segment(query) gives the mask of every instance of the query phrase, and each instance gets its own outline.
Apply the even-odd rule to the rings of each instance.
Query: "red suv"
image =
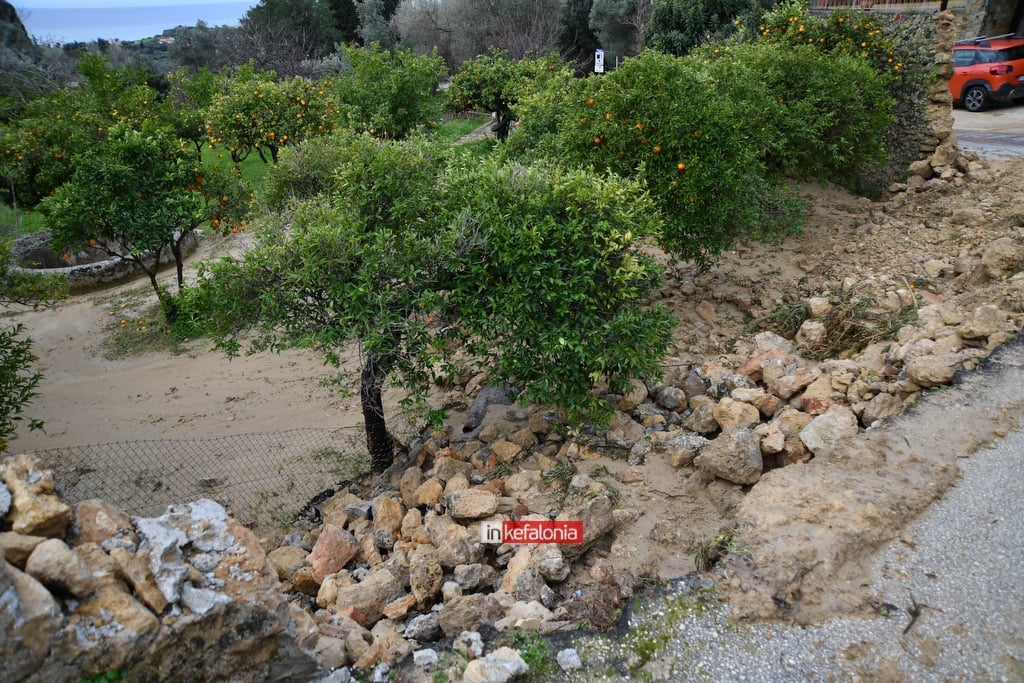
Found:
[[[1015,99],[1024,98],[1024,36],[1007,34],[1001,36],[976,38],[958,41],[954,44],[954,74],[949,82],[949,88],[955,103],[972,112],[982,111],[993,102],[1005,102]]]

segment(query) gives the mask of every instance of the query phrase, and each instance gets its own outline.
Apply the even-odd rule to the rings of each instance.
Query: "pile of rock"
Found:
[[[555,606],[561,600],[551,587],[568,577],[570,563],[614,528],[617,517],[607,496],[590,497],[562,515],[585,522],[584,542],[564,550],[554,546],[484,546],[480,541],[480,521],[516,517],[549,519],[523,509],[513,510],[511,492],[536,491],[538,473],[510,476],[504,482],[470,486],[473,467],[448,448],[437,450],[426,473],[415,465],[406,470],[399,489],[364,502],[345,491],[323,504],[324,525],[304,536],[312,551],[289,545],[266,554],[263,543],[216,502],[207,499],[173,507],[157,518],[131,518],[102,500],[87,500],[70,507],[61,500],[52,476],[27,455],[10,458],[0,463],[0,548],[5,556],[0,576],[0,679],[35,681],[72,681],[114,668],[129,680],[348,681],[349,665],[380,673],[416,649],[416,664],[423,672],[450,665],[466,680],[504,681],[528,669],[516,651],[500,646],[487,656],[478,628],[549,630],[565,623]],[[478,661],[438,661],[437,651],[423,646],[441,640]],[[285,588],[317,596],[313,616],[299,601],[288,599],[278,576],[286,578]]]
[[[541,471],[579,446],[564,443],[551,457],[544,455],[550,423],[519,409],[510,409],[511,424],[520,419],[525,423],[506,438],[498,435],[494,422],[489,422],[477,437],[459,442],[430,436],[413,445],[410,461],[395,469],[396,486],[366,500],[345,488],[318,505],[320,525],[287,535],[285,544],[268,553],[286,589],[306,595],[314,603],[313,618],[320,630],[321,659],[336,667],[348,665],[367,670],[383,662],[393,665],[412,652],[420,662],[430,658],[416,649],[443,640],[473,638],[481,628],[549,632],[574,623],[564,604],[572,595],[564,586],[574,561],[608,536],[619,523],[631,518],[629,510],[615,509],[603,485],[579,474],[572,483],[582,494],[565,506],[554,506],[542,490]],[[583,520],[583,543],[568,545],[515,545],[482,543],[482,525],[507,520]]]
[[[161,518],[131,519],[104,501],[89,499],[71,508],[58,497],[51,472],[40,470],[29,456],[16,456],[0,463],[0,550],[6,558],[0,564],[0,678],[9,681],[73,681],[115,668],[131,680],[309,680],[320,669],[314,654],[319,634],[308,614],[286,599],[262,547],[253,533],[232,519],[218,503],[206,500],[173,507]]]

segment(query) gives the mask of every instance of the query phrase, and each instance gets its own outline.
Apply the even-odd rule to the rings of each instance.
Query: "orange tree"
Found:
[[[661,309],[644,304],[660,274],[638,246],[645,235],[658,229],[657,213],[637,184],[619,179],[537,167],[503,166],[495,161],[458,165],[423,140],[387,141],[347,133],[331,141],[330,159],[341,160],[328,184],[308,184],[306,172],[277,172],[293,164],[311,164],[326,144],[306,145],[284,156],[266,183],[294,183],[294,192],[274,188],[257,232],[257,246],[240,258],[226,257],[207,266],[183,297],[183,321],[206,331],[232,354],[242,349],[237,334],[255,328],[251,349],[277,349],[290,346],[314,347],[336,365],[349,342],[357,342],[361,353],[360,396],[372,469],[379,472],[393,463],[394,443],[386,424],[382,396],[387,381],[397,382],[409,391],[407,401],[423,406],[431,382],[451,371],[453,355],[463,349],[474,355],[494,381],[515,380],[525,399],[559,405],[571,421],[606,418],[611,409],[591,392],[601,380],[620,391],[631,378],[654,377],[671,329],[670,317]]]
[[[373,43],[370,47],[343,46],[342,51],[352,69],[332,77],[334,92],[345,110],[349,128],[358,131],[367,130],[378,137],[402,139],[418,128],[436,122],[440,115],[440,104],[436,92],[440,79],[447,74],[443,59],[435,51],[429,55],[418,55],[400,45],[389,51]]]
[[[272,72],[255,72],[247,68],[240,70],[234,78],[224,79],[224,91],[215,97],[207,111],[206,130],[210,146],[220,145],[226,148],[237,165],[255,150],[264,162],[277,162],[279,152],[283,147],[333,130],[339,119],[339,108],[331,92],[330,83],[312,81],[298,76],[286,81],[275,81]]]
[[[736,98],[744,120],[761,150],[761,157],[769,173],[837,182],[853,190],[859,189],[865,168],[886,160],[885,133],[893,122],[893,101],[888,92],[889,77],[876,72],[864,58],[841,51],[826,52],[818,43],[794,44],[756,41],[700,48],[697,55],[708,60],[708,73],[717,82],[729,85],[722,88]]]
[[[160,120],[179,137],[192,143],[195,148],[197,158],[201,158],[202,148],[208,141],[205,114],[213,100],[221,81],[214,73],[204,67],[193,73],[184,68],[168,74],[170,91],[160,104]]]
[[[703,63],[650,51],[625,61],[614,71],[602,77],[592,77],[559,86],[559,93],[542,92],[521,102],[516,112],[522,123],[508,142],[513,153],[529,158],[549,157],[567,164],[636,179],[647,187],[666,220],[659,238],[662,245],[682,257],[706,264],[740,237],[762,237],[792,230],[798,223],[798,207],[767,174],[757,131],[745,117],[749,108],[730,94],[730,84],[714,81]]]
[[[159,285],[157,275],[161,257],[167,249],[173,254],[179,290],[183,281],[183,245],[210,217],[246,210],[238,200],[247,196],[237,189],[238,181],[229,170],[202,167],[197,165],[186,143],[161,129],[141,132],[119,124],[110,130],[105,143],[76,156],[73,160],[74,171],[71,178],[40,204],[51,231],[55,247],[69,250],[89,245],[98,246],[110,255],[132,263],[147,275],[160,302],[167,321],[173,324],[177,315],[177,305],[172,295]],[[228,199],[234,197],[237,202],[230,206]]]
[[[549,87],[556,87],[573,76],[570,67],[564,64],[555,55],[521,60],[512,60],[499,50],[492,50],[489,54],[476,57],[463,63],[459,73],[453,77],[448,93],[450,108],[458,112],[475,111],[491,112],[495,117],[494,130],[498,139],[504,141],[509,134],[514,119],[513,110],[520,99],[529,93]]]

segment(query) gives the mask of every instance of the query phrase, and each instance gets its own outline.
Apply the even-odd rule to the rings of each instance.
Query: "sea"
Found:
[[[128,41],[160,36],[165,30],[181,26],[194,26],[201,20],[208,26],[235,26],[251,7],[257,5],[256,1],[196,3],[192,4],[89,8],[40,8],[22,9],[16,0],[13,3],[28,32],[38,44],[64,44],[74,42],[89,42],[99,39]]]

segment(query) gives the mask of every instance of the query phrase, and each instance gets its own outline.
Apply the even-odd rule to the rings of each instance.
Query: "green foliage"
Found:
[[[513,150],[528,157],[547,156],[567,164],[636,179],[646,185],[666,220],[660,242],[679,256],[706,264],[740,237],[766,237],[793,229],[798,221],[794,203],[787,199],[779,184],[768,179],[755,130],[746,119],[748,104],[731,90],[733,84],[716,80],[705,62],[648,51],[603,77],[593,77],[554,93],[547,93],[525,101],[518,112],[522,122],[509,144]]]
[[[73,170],[70,161],[74,156],[105,140],[110,118],[91,107],[89,99],[82,92],[64,89],[54,92],[27,105],[18,120],[0,131],[0,143],[2,150],[0,161],[0,174],[5,202],[14,207],[27,209],[35,206],[71,176]]]
[[[553,654],[550,645],[541,633],[523,631],[518,629],[513,629],[507,633],[506,638],[510,647],[517,650],[528,666],[530,675],[534,677],[542,674],[550,669],[553,663]]]
[[[344,134],[330,141],[341,149],[282,160],[284,172],[269,176],[264,204],[273,212],[260,222],[256,246],[241,261],[229,257],[204,267],[198,283],[183,296],[183,312],[195,327],[204,328],[230,353],[242,349],[236,333],[256,326],[252,349],[275,349],[297,345],[317,348],[336,364],[347,341],[356,339],[373,372],[363,381],[392,377],[410,392],[408,402],[420,404],[438,372],[448,373],[455,352],[465,349],[498,380],[516,378],[527,399],[558,405],[574,420],[606,417],[611,410],[590,391],[603,378],[616,390],[635,377],[656,376],[672,323],[666,312],[643,305],[660,274],[640,249],[641,240],[658,229],[657,213],[637,185],[614,178],[595,178],[583,172],[563,173],[547,167],[502,166],[496,161],[449,164],[443,150],[418,139],[401,142],[378,141],[367,135]],[[341,160],[328,187],[308,181],[312,174],[291,164],[318,163],[329,155]]]
[[[315,82],[297,76],[285,82],[275,81],[271,72],[254,73],[243,69],[236,78],[227,80],[221,93],[215,97],[207,112],[206,129],[211,146],[220,145],[227,149],[236,164],[242,161],[254,150],[264,162],[277,161],[280,149],[289,144],[295,144],[305,139],[330,132],[338,123],[339,109],[328,82]]]
[[[240,190],[229,192],[232,186],[230,174],[211,171],[210,187],[202,167],[196,164],[185,143],[162,131],[142,132],[117,125],[110,133],[106,144],[75,157],[74,176],[42,203],[41,208],[48,220],[56,247],[73,249],[93,245],[103,248],[109,255],[132,262],[147,274],[156,293],[167,308],[168,322],[174,322],[174,310],[170,298],[156,282],[156,265],[148,260],[168,247],[175,255],[179,288],[183,279],[181,243],[202,224],[214,216],[229,212],[231,199],[241,200],[245,194]]]
[[[454,77],[448,91],[449,107],[455,111],[484,111],[494,113],[498,119],[495,128],[499,140],[504,140],[508,135],[513,109],[522,98],[530,93],[549,88],[555,88],[569,81],[572,77],[571,70],[555,56],[518,60],[509,59],[503,52],[492,50],[489,54],[480,56],[463,63],[460,72]]]
[[[864,166],[885,160],[884,135],[891,122],[893,102],[887,92],[887,79],[878,75],[864,59],[841,51],[828,53],[816,44],[783,44],[772,42],[754,42],[703,48],[700,55],[711,59],[710,68],[714,78],[737,93],[742,93],[742,115],[752,134],[752,142],[761,148],[760,155],[769,172],[838,182],[853,189]]]
[[[692,48],[705,42],[722,39],[732,35],[740,24],[738,17],[752,11],[758,4],[753,0],[662,0],[655,4],[651,21],[644,28],[646,47],[678,56],[686,55]]]
[[[436,93],[439,81],[447,74],[444,62],[438,55],[436,49],[429,55],[418,55],[400,46],[388,50],[372,43],[369,47],[343,46],[342,51],[351,66],[351,71],[337,75],[334,80],[334,91],[338,100],[347,110],[349,128],[356,131],[369,131],[378,138],[404,139],[419,127],[436,125],[440,115],[440,103]]]
[[[878,74],[898,74],[905,67],[897,57],[894,42],[883,30],[883,21],[872,14],[850,9],[838,9],[821,18],[811,15],[807,3],[803,0],[786,0],[764,15],[762,23],[759,29],[763,40],[770,43],[784,43],[791,46],[814,44],[829,53],[840,53],[864,59]]]
[[[476,244],[454,279],[447,298],[467,334],[464,340],[469,353],[483,360],[492,379],[516,381],[524,388],[524,399],[562,407],[569,422],[602,421],[610,415],[606,402],[590,392],[604,378],[613,393],[623,390],[630,379],[658,376],[658,361],[668,341],[673,322],[663,310],[645,306],[646,298],[659,284],[661,273],[641,248],[644,240],[660,231],[659,213],[639,185],[614,177],[600,177],[581,171],[561,171],[543,164],[526,167],[491,160],[454,169],[447,180],[451,198],[461,198],[463,208],[458,215]]]
[[[81,678],[79,683],[114,683],[123,680],[123,674],[117,668],[111,668],[106,671],[88,675]]]
[[[221,82],[215,74],[204,68],[193,73],[183,68],[168,74],[171,91],[161,103],[160,115],[163,122],[179,137],[192,143],[196,148],[197,155],[201,153],[207,139],[205,111],[213,102],[217,89]]]

